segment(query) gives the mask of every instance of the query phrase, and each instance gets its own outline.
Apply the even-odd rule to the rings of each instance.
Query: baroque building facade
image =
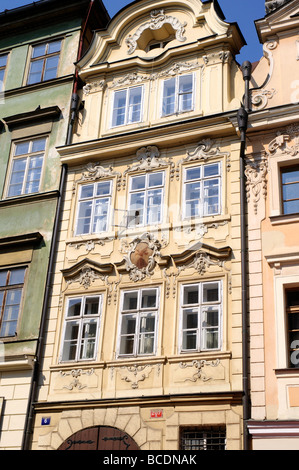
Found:
[[[200,441],[208,448],[243,449],[243,393],[240,177],[240,137],[235,121],[244,92],[244,80],[235,56],[245,43],[237,25],[226,22],[217,2],[194,0],[171,2],[167,0],[143,1],[129,5],[120,11],[106,27],[96,32],[90,47],[76,66],[83,87],[78,90],[81,105],[78,112],[71,144],[56,147],[61,163],[67,170],[66,182],[51,296],[45,331],[45,342],[38,394],[34,405],[35,417],[32,449],[44,450],[69,449],[117,449],[164,450],[197,449]]]
[[[42,330],[51,280],[49,274],[55,241],[59,208],[61,204],[63,181],[60,159],[55,147],[66,144],[70,122],[70,109],[76,71],[74,64],[86,49],[91,38],[91,27],[108,22],[108,16],[103,6],[96,1],[93,10],[93,20],[86,21],[90,1],[68,0],[62,2],[52,0],[40,2],[0,13],[0,125],[0,169],[0,389],[0,450],[26,449],[32,428],[32,406],[42,344]]]
[[[252,73],[251,92],[252,109],[250,113],[247,134],[246,174],[247,178],[248,215],[249,297],[250,331],[251,419],[247,422],[253,449],[298,449],[299,441],[298,419],[299,415],[298,336],[299,291],[298,262],[299,243],[298,234],[299,193],[298,124],[298,17],[299,9],[298,2],[293,1],[266,2],[266,16],[256,22],[257,31],[264,50],[264,56],[254,68]]]

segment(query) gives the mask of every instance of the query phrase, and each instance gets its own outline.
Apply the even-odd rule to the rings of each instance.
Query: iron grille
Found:
[[[183,429],[181,433],[181,450],[188,450],[192,451],[203,450],[225,450],[226,440],[226,433],[224,428],[195,429],[194,428],[190,429]]]

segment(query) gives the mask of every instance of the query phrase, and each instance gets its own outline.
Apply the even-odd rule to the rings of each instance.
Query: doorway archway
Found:
[[[110,426],[93,426],[95,427],[86,428],[75,433],[65,440],[58,449],[59,450],[115,450],[113,451],[139,450],[139,446],[135,442],[132,437],[125,432]]]

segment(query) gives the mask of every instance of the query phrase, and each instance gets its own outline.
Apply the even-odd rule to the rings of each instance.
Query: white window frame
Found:
[[[112,198],[113,190],[113,180],[103,180],[92,183],[88,183],[80,186],[79,190],[76,215],[75,224],[75,236],[81,236],[93,234],[108,233],[111,223]],[[107,215],[107,226],[105,231],[98,232],[93,230],[94,221],[95,217],[95,213],[96,201],[101,199],[109,199],[109,205]],[[90,219],[90,228],[89,232],[84,233],[84,232],[80,233],[78,232],[79,220],[80,205],[84,202],[89,202],[87,201],[92,201],[92,209]],[[110,190],[109,194],[106,194],[102,196],[96,196],[96,186],[102,183],[110,183]],[[81,197],[82,189],[87,186],[93,186],[93,196],[84,198]]]
[[[138,85],[134,86],[121,89],[115,90],[113,93],[111,112],[111,118],[110,127],[113,128],[117,128],[122,126],[126,126],[132,124],[136,124],[143,121],[143,117],[144,95],[144,85]],[[114,106],[116,94],[120,92],[124,92],[126,93],[125,116],[124,123],[120,124],[113,124],[113,122],[115,106]],[[130,107],[129,105],[131,89],[132,90],[138,88],[142,89],[141,90],[140,113],[140,115],[139,120],[133,121],[130,118]]]
[[[182,215],[183,219],[189,219],[205,217],[212,217],[216,215],[220,215],[222,212],[222,161],[216,161],[209,163],[191,166],[185,166],[183,169],[183,188]],[[199,201],[199,213],[193,216],[187,214],[186,205],[186,185],[193,182],[200,182],[201,190],[201,197]],[[204,181],[212,180],[213,179],[218,179],[219,182],[218,187],[219,188],[218,195],[218,211],[213,213],[208,213],[208,206],[204,199],[203,195],[203,191]],[[219,169],[218,175],[209,177],[203,177],[203,172],[205,167],[211,166],[217,164]],[[201,174],[200,178],[192,180],[186,180],[186,172],[196,168],[201,168]]]
[[[174,77],[170,77],[164,80],[163,81],[162,85],[161,106],[161,112],[160,110],[161,117],[165,117],[194,111],[195,103],[195,89],[196,91],[195,74],[193,73],[188,73],[181,75],[177,75]],[[190,109],[186,110],[182,110],[180,109],[179,98],[181,94],[180,92],[179,94],[179,85],[180,79],[185,77],[189,75],[192,77],[192,99],[191,97],[192,104]],[[163,112],[164,104],[164,93],[166,81],[175,80],[175,107],[174,112],[169,113],[165,113]]]
[[[213,280],[208,280],[195,283],[187,283],[181,285],[180,296],[180,313],[179,346],[179,352],[183,353],[213,351],[218,351],[222,349],[223,335],[223,285],[222,280],[217,279]],[[216,348],[208,348],[204,339],[204,334],[207,328],[203,327],[204,317],[204,313],[207,308],[218,308],[218,344]],[[209,284],[218,284],[219,299],[218,301],[204,302],[202,297],[203,287]],[[197,328],[184,329],[184,312],[189,309],[197,309]],[[189,287],[197,287],[198,291],[198,303],[184,304],[184,289]],[[196,347],[192,349],[183,347],[184,339],[184,331],[191,330],[195,332],[196,340]]]
[[[97,356],[99,344],[99,338],[103,305],[103,294],[91,294],[85,295],[72,296],[67,299],[65,311],[64,322],[61,346],[60,358],[60,362],[66,363],[73,362],[77,362],[94,361]],[[83,326],[86,320],[97,320],[96,333],[94,347],[94,352],[93,357],[87,358],[80,358],[80,352],[82,341]],[[79,324],[78,334],[76,342],[76,350],[75,359],[63,359],[64,351],[66,343],[66,336],[67,328],[68,324],[75,321],[77,321]],[[98,314],[93,314],[85,315],[84,311],[87,299],[94,299],[98,299],[99,303]],[[68,316],[69,308],[71,300],[81,300],[80,315]]]
[[[161,288],[154,286],[143,287],[143,288],[128,290],[123,290],[121,293],[121,297],[119,317],[118,334],[117,356],[121,358],[126,357],[144,357],[156,355],[157,349],[158,327],[159,323],[160,289]],[[139,339],[142,334],[140,330],[142,314],[148,314],[150,313],[154,314],[155,318],[155,328],[153,334],[154,334],[153,351],[149,353],[141,353],[138,351],[139,345]],[[131,336],[128,334],[122,334],[122,323],[124,316],[136,316],[135,333],[130,335],[133,336],[133,353],[121,353],[121,342],[123,336]],[[156,290],[156,308],[141,308],[142,291]],[[137,309],[126,310],[123,308],[124,302],[124,298],[127,293],[131,294],[137,293]]]
[[[32,138],[28,139],[24,139],[13,143],[13,152],[11,160],[9,177],[7,187],[6,193],[6,197],[17,197],[25,195],[34,194],[38,193],[40,191],[43,175],[43,170],[45,162],[48,140],[48,136],[39,136]],[[29,169],[30,161],[35,158],[40,156],[42,157],[42,165],[41,167],[38,188],[36,191],[32,191],[26,192],[26,186],[29,181],[28,180]],[[11,195],[9,194],[11,186],[13,186],[12,182],[12,178],[15,173],[13,170],[14,164],[17,160],[23,160],[26,159],[24,175],[23,176],[21,193],[16,195]],[[45,140],[45,145],[44,150],[32,152],[33,141],[34,142],[39,140]],[[15,155],[17,146],[24,143],[29,143],[29,150],[25,154]]]
[[[151,172],[133,175],[130,176],[129,190],[128,201],[128,209],[127,213],[128,215],[127,226],[130,228],[139,226],[160,225],[163,221],[164,211],[165,185],[165,171],[158,171],[156,172]],[[161,189],[161,214],[159,222],[147,222],[146,219],[148,204],[149,192],[156,189]],[[133,209],[131,209],[131,198],[132,194],[144,192],[144,198],[143,215],[141,223],[133,223],[134,219]],[[145,189],[140,189],[132,190],[133,179],[139,177],[145,177]],[[162,174],[162,184],[160,185],[149,187],[149,182],[150,176],[155,175],[153,174]]]

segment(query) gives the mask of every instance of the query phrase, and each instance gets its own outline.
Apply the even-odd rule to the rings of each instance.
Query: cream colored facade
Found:
[[[48,318],[39,394],[35,409],[35,423],[32,448],[49,450],[58,448],[75,433],[94,426],[110,426],[128,434],[141,450],[180,450],[180,436],[184,429],[224,429],[227,449],[242,449],[242,340],[240,233],[240,191],[239,172],[240,140],[233,123],[244,92],[243,77],[234,57],[244,43],[237,26],[226,23],[214,8],[213,2],[156,0],[135,2],[124,9],[111,21],[107,30],[97,32],[90,49],[77,66],[84,85],[80,95],[84,106],[80,109],[72,145],[58,148],[62,164],[69,166],[51,301]],[[67,349],[70,300],[81,298],[85,302],[99,297],[101,307],[95,317],[98,322],[92,355],[82,357],[79,342],[74,344],[76,357]],[[106,228],[99,232],[90,228],[83,235],[80,224],[85,188],[105,188],[107,199],[104,212]],[[185,89],[187,108],[163,115],[163,87],[165,81],[173,78],[178,83],[187,76],[192,85]],[[141,303],[124,312],[126,295],[140,299],[149,290],[155,298],[147,315],[151,320],[148,334],[141,330],[124,330],[125,314],[133,311],[134,321],[142,321],[144,310]],[[150,186],[158,188],[158,212],[153,212],[151,202],[145,207],[150,219],[135,221],[139,214],[131,210],[135,183],[139,177],[148,183],[142,194],[150,202]],[[196,172],[201,172],[197,189],[213,179],[212,188],[193,217],[188,217],[188,174],[194,179]],[[130,104],[128,96],[137,97],[133,109],[139,116],[138,120],[125,108],[126,125],[118,125],[112,122],[114,97],[121,91],[126,95],[126,105]],[[188,298],[189,308],[198,314],[196,327],[186,326],[182,319],[186,312],[183,293],[197,290],[199,297]],[[85,212],[85,222],[98,214]],[[80,326],[85,323],[81,309]]]
[[[265,18],[256,23],[265,54],[253,72],[252,87],[264,85],[260,89],[252,91],[253,108],[249,121],[247,151],[248,226],[249,276],[250,288],[251,372],[251,390],[252,412],[249,427],[253,449],[299,449],[298,419],[299,415],[299,380],[296,347],[293,352],[289,348],[291,343],[289,317],[287,307],[287,292],[291,289],[298,289],[299,282],[298,267],[299,241],[298,237],[299,221],[297,211],[285,212],[282,188],[282,174],[285,169],[298,167],[298,139],[299,135],[298,118],[298,19],[299,6],[297,1],[288,1],[279,6],[275,5]]]

